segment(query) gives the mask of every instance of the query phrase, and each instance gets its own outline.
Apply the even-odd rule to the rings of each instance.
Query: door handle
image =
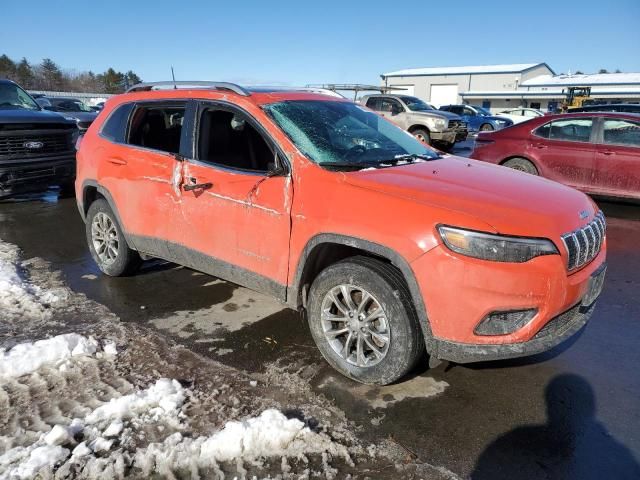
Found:
[[[116,165],[126,165],[127,163],[127,161],[123,159],[115,157],[108,157],[107,160],[109,162]]]
[[[538,143],[539,144],[534,144],[533,147],[539,149],[546,149],[547,147],[546,145]]]
[[[603,154],[608,156],[615,155],[615,152],[610,150],[605,150],[601,152]]]
[[[185,191],[204,190],[209,189],[213,187],[213,183],[210,182],[198,184],[196,178],[191,177],[190,179],[189,179],[191,183],[190,184],[186,184],[183,186],[183,190]]]

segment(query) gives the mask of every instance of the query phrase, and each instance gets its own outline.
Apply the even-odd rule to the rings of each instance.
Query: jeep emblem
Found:
[[[580,219],[584,219],[588,217],[589,215],[589,214],[587,210],[584,210],[579,213],[579,217]]]
[[[33,150],[42,148],[44,145],[44,143],[39,141],[31,141],[23,143],[23,146],[28,149]]]

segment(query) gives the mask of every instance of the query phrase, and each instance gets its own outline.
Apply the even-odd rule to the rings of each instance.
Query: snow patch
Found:
[[[14,245],[0,241],[0,320],[7,321],[28,318],[42,319],[50,316],[49,305],[59,300],[57,296],[51,292],[43,290],[21,278],[18,268],[19,260],[19,249]]]
[[[93,355],[97,351],[99,346],[97,341],[91,337],[87,338],[78,334],[73,333],[56,336],[45,340],[40,340],[33,343],[29,342],[16,345],[8,351],[0,347],[0,377],[17,377],[34,372],[46,363],[58,363],[75,356],[86,355]]]

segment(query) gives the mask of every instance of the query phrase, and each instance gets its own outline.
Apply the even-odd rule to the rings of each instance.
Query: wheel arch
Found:
[[[526,155],[522,154],[517,154],[519,155],[511,155],[501,160],[498,164],[502,166],[508,161],[513,159],[520,158],[529,161],[536,169],[539,175],[541,171],[536,161],[534,160],[530,157]]]
[[[83,220],[83,221],[87,222],[87,215],[90,205],[98,199],[102,198],[106,201],[116,217],[117,220],[128,243],[132,249],[135,249],[123,223],[115,202],[109,190],[94,180],[88,179],[83,182],[82,187],[82,195],[81,200],[78,201],[78,207]]]
[[[312,282],[322,270],[330,265],[349,257],[359,255],[369,256],[391,264],[400,272],[409,290],[414,307],[416,311],[428,350],[432,344],[432,334],[424,300],[414,273],[408,261],[396,251],[386,246],[359,238],[341,234],[329,233],[323,233],[312,237],[304,247],[295,270],[293,281],[288,288],[287,297],[287,303],[293,308],[305,308],[309,288]]]
[[[411,133],[413,133],[415,130],[422,129],[426,130],[430,135],[431,131],[426,125],[420,124],[414,124],[406,130]]]

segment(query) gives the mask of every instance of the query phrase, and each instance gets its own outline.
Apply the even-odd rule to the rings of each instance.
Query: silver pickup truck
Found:
[[[425,102],[416,97],[396,94],[376,94],[362,97],[361,103],[367,107],[377,112],[409,132],[422,141],[428,144],[434,144],[446,150],[452,147],[455,143],[466,139],[468,132],[467,126],[460,116],[435,109]]]

